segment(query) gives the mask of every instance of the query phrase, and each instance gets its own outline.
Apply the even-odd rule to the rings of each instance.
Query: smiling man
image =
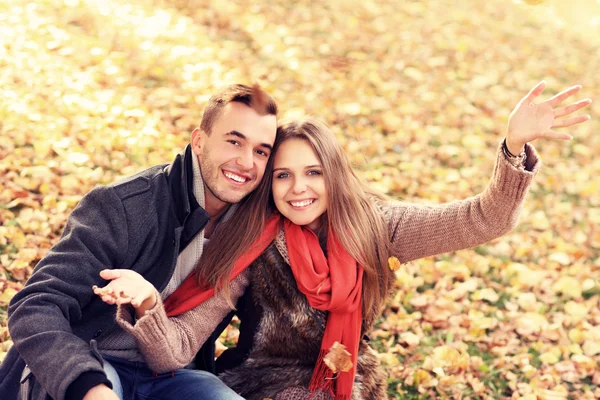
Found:
[[[105,284],[98,272],[106,268],[131,270],[140,274],[157,288],[162,298],[168,297],[195,268],[206,242],[220,221],[236,209],[230,205],[237,203],[256,188],[262,178],[275,140],[277,124],[277,106],[271,97],[256,86],[232,85],[210,97],[199,128],[193,131],[190,143],[172,163],[153,167],[111,185],[95,188],[82,199],[69,218],[61,239],[38,264],[27,284],[12,300],[9,309],[9,328],[14,344],[0,367],[0,394],[7,399],[45,399],[47,395],[54,399],[126,399],[140,396],[165,399],[240,399],[208,371],[183,370],[168,374],[155,374],[146,367],[135,340],[115,322],[115,308],[105,303],[92,292],[92,286]],[[203,352],[207,360],[214,361],[214,343]]]
[[[242,103],[231,102],[222,108],[220,117],[210,129],[204,124],[192,132],[191,146],[193,151],[198,157],[205,189],[206,212],[213,218],[208,224],[204,232],[212,232],[214,219],[218,219],[227,209],[230,204],[237,203],[248,194],[257,187],[263,176],[267,162],[269,158],[275,136],[273,129],[276,129],[276,120],[274,115],[261,116],[252,108]]]

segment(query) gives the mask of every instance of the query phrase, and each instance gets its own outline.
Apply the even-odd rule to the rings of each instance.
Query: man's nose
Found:
[[[243,151],[243,153],[239,156],[237,160],[237,164],[242,168],[246,170],[252,169],[253,165],[253,151],[251,150],[249,151]]]

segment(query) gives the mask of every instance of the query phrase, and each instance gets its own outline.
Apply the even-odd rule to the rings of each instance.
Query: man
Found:
[[[193,131],[191,142],[172,164],[156,166],[111,185],[96,188],[85,196],[71,214],[60,240],[37,265],[27,284],[13,299],[9,307],[9,328],[14,344],[0,367],[0,391],[3,399],[41,399],[48,395],[54,399],[117,399],[103,366],[103,355],[119,357],[134,362],[143,361],[134,340],[115,323],[115,310],[92,292],[92,285],[104,285],[98,271],[107,268],[130,269],[139,273],[156,287],[164,298],[171,294],[193,269],[201,254],[204,241],[228,212],[234,212],[230,206],[240,201],[257,186],[262,178],[275,139],[277,107],[273,99],[256,86],[233,85],[212,96],[202,116],[200,128]],[[203,393],[187,393],[195,399],[210,398],[213,391],[225,392],[229,390],[216,379],[208,379]],[[178,391],[186,382],[165,379],[161,380],[162,389],[182,400],[187,398]],[[205,378],[200,370],[187,379]],[[214,355],[214,347],[209,347],[209,363]]]

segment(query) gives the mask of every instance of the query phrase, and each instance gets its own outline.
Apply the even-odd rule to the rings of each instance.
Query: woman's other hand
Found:
[[[138,318],[142,317],[145,313],[156,305],[157,301],[156,290],[153,285],[136,272],[131,270],[121,269],[105,269],[100,272],[100,276],[106,280],[110,280],[109,284],[102,288],[96,287],[93,288],[95,294],[99,295],[103,301],[109,304],[131,304],[136,310],[136,314]]]
[[[571,135],[554,131],[553,128],[566,127],[582,123],[590,119],[590,115],[562,118],[569,115],[591,103],[590,99],[581,100],[568,105],[559,107],[563,101],[580,91],[581,85],[573,86],[557,94],[548,100],[535,104],[534,100],[544,91],[546,84],[543,80],[535,86],[517,105],[510,115],[507,129],[506,144],[510,153],[517,155],[523,151],[525,144],[539,138],[546,138],[564,140],[572,139]]]

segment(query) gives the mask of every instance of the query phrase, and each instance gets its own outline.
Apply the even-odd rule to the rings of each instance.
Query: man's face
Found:
[[[275,115],[260,115],[252,108],[237,102],[231,102],[225,106],[221,115],[213,125],[210,135],[197,128],[192,134],[192,147],[199,160],[205,187],[205,205],[208,213],[217,212],[226,205],[238,202],[257,187],[264,174],[265,168],[272,149],[276,134],[277,123]]]

